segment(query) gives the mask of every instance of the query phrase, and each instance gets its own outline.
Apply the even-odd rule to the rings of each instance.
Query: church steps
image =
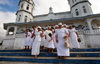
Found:
[[[90,48],[88,49],[72,49],[69,51],[74,52],[96,52],[100,51],[100,48]],[[31,50],[0,50],[0,52],[31,52]],[[42,50],[40,51],[42,52],[48,52],[48,50],[46,49]],[[55,50],[54,50],[55,52],[57,51]]]
[[[0,61],[6,61],[19,62],[27,62],[40,63],[71,63],[76,64],[74,63],[81,64],[100,64],[100,59],[98,60],[93,59],[91,60],[87,59],[89,60],[84,59],[86,60],[76,59],[66,59],[68,60],[64,59],[66,60],[62,59],[33,59],[29,58],[31,59],[25,58],[0,58]]]
[[[0,50],[0,62],[3,62],[1,63],[0,64],[6,64],[11,63],[9,64],[13,63],[11,64],[18,64],[16,63],[22,64],[26,63],[27,64],[100,64],[100,48],[96,49],[71,49],[71,55],[70,53],[71,56],[66,58],[65,60],[63,59],[57,59],[56,49],[55,51],[52,55],[52,53],[48,53],[48,50],[47,49],[43,50],[41,50],[41,52],[38,58],[36,59],[33,58],[35,57],[31,55],[31,50]]]
[[[0,64],[56,64],[54,63],[38,63],[26,62],[15,62],[5,61],[1,61]],[[58,62],[57,64],[59,64]]]
[[[69,52],[72,53],[100,53],[99,51],[95,52],[97,51],[93,52]],[[0,52],[1,53],[31,53],[31,51],[29,52]],[[47,52],[40,52],[43,53],[49,53]],[[56,53],[58,52],[54,52],[52,53]]]
[[[71,53],[70,56],[73,57],[78,57],[76,56],[80,57],[78,56],[85,57],[100,57],[100,53]],[[32,56],[31,53],[0,53],[0,56]],[[56,57],[58,55],[55,53],[40,53],[40,55],[38,56],[43,57]]]
[[[66,60],[71,59],[75,59],[80,60],[78,59],[83,60],[100,60],[100,57],[67,57]],[[35,58],[33,56],[0,56],[0,58],[21,58],[28,59],[26,58],[33,59]],[[56,57],[39,57],[36,59],[59,59]]]

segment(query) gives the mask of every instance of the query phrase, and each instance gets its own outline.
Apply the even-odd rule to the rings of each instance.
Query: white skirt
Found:
[[[68,47],[67,49],[64,45],[64,40],[59,40],[57,46],[57,55],[60,56],[70,56],[70,52]]]
[[[25,38],[25,41],[24,46],[30,46],[31,44],[31,39],[32,38],[29,37]]]
[[[34,41],[32,47],[31,55],[39,55],[40,51],[40,45],[41,41]]]
[[[74,36],[70,37],[70,42],[71,48],[80,48],[80,45],[77,39],[78,38],[74,38],[72,37]]]
[[[48,42],[49,41],[45,40],[44,45],[44,47],[48,47]]]
[[[55,48],[53,40],[48,43],[48,48]]]
[[[45,44],[45,38],[40,39],[43,40],[41,42],[41,46],[44,46]]]

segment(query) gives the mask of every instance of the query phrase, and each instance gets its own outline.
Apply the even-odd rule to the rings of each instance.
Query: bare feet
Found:
[[[38,55],[35,55],[34,59],[35,57],[35,59],[38,58]]]
[[[68,58],[64,56],[63,59],[67,59]]]

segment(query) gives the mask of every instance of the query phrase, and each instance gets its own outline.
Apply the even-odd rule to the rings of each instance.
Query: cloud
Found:
[[[15,22],[16,18],[16,17],[15,13],[11,12],[6,12],[0,11],[0,37],[4,37],[6,32],[3,28],[3,23]]]
[[[92,6],[91,6],[94,14],[100,13],[100,0],[88,0],[91,2]]]
[[[46,14],[49,12],[49,7],[52,7],[54,12],[63,12],[71,10],[70,9],[69,4],[68,6],[68,1],[66,0],[33,0],[35,3],[36,4],[35,7],[33,14],[35,15]]]
[[[9,0],[0,0],[0,4],[5,5],[11,5]]]

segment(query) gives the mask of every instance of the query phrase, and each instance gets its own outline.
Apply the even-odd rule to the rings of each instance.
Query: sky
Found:
[[[4,37],[6,32],[3,28],[3,23],[15,22],[16,18],[16,14],[15,16],[17,9],[18,11],[18,6],[19,0],[0,0],[0,36],[3,36]],[[33,14],[36,15],[47,14],[49,11],[49,7],[52,7],[54,12],[57,13],[57,12],[61,12],[70,11],[70,8],[67,0],[33,0],[35,4],[35,6]],[[96,14],[100,13],[100,0],[89,0],[92,5],[92,7],[91,5],[94,14]]]

